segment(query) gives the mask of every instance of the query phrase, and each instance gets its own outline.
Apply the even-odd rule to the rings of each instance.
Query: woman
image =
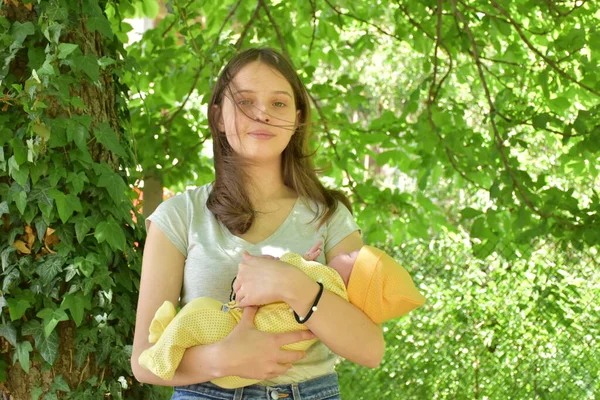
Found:
[[[285,252],[301,252],[320,240],[324,242],[324,252],[317,260],[324,264],[340,253],[351,253],[363,245],[358,228],[347,207],[347,201],[341,193],[325,189],[317,179],[307,152],[308,130],[310,126],[310,108],[305,88],[289,62],[280,54],[270,49],[250,49],[234,57],[225,68],[217,81],[210,104],[208,117],[213,139],[216,182],[186,192],[163,202],[147,220],[148,235],[144,252],[136,326],[131,364],[134,375],[141,382],[176,387],[174,399],[195,399],[212,398],[235,399],[247,398],[332,399],[339,398],[339,389],[334,369],[336,354],[363,366],[376,367],[383,356],[384,344],[381,329],[355,307],[332,293],[323,292],[316,311],[304,322],[310,331],[271,334],[256,330],[252,321],[258,305],[284,300],[299,316],[307,316],[319,293],[320,285],[298,270],[280,261],[254,257],[242,259],[242,253],[279,255]],[[226,302],[229,298],[234,276],[236,299],[245,308],[241,322],[222,342],[188,349],[172,381],[162,380],[139,366],[138,357],[148,346],[148,329],[155,311],[166,300],[183,305],[196,297],[207,296]],[[206,381],[230,375],[262,380],[261,384],[233,390],[222,389]],[[284,345],[315,337],[321,340],[305,352],[279,350]]]

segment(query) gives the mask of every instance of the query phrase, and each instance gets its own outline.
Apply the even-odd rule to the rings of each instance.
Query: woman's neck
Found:
[[[281,168],[274,168],[272,164],[267,166],[248,166],[246,170],[246,174],[249,178],[249,182],[245,186],[252,203],[256,205],[283,198],[288,198],[293,190],[285,186],[282,175]]]

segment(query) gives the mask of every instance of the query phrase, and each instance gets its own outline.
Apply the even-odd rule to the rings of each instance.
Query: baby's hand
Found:
[[[303,258],[308,261],[316,261],[317,259],[320,255],[322,251],[323,250],[319,247],[324,243],[322,241],[318,241],[313,247],[304,254]]]

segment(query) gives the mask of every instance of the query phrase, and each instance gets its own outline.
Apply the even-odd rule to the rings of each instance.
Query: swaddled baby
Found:
[[[324,288],[350,302],[359,308],[376,324],[404,315],[425,303],[425,298],[419,293],[407,271],[399,264],[381,250],[365,245],[358,251],[348,254],[343,253],[333,258],[327,266],[314,261],[307,261],[297,253],[285,253],[279,259],[298,268],[314,280],[323,284]],[[166,381],[172,379],[186,349],[194,346],[215,343],[225,338],[241,320],[242,310],[234,300],[225,304],[211,298],[199,297],[186,304],[177,314],[173,304],[167,301],[158,309],[150,326],[149,341],[155,344],[140,355],[138,363]],[[257,310],[254,321],[257,329],[266,332],[277,333],[308,329],[305,325],[298,323],[291,308],[284,301],[261,306]],[[255,384],[260,381],[234,376],[227,376],[210,381],[221,387],[231,389]],[[283,346],[284,350],[305,351],[319,339],[315,338]]]

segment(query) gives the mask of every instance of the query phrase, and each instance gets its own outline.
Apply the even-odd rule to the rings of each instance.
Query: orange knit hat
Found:
[[[376,248],[366,245],[361,248],[351,273],[347,289],[349,301],[364,311],[376,324],[405,315],[425,303],[425,298],[417,289],[407,271],[398,263],[384,252]]]

